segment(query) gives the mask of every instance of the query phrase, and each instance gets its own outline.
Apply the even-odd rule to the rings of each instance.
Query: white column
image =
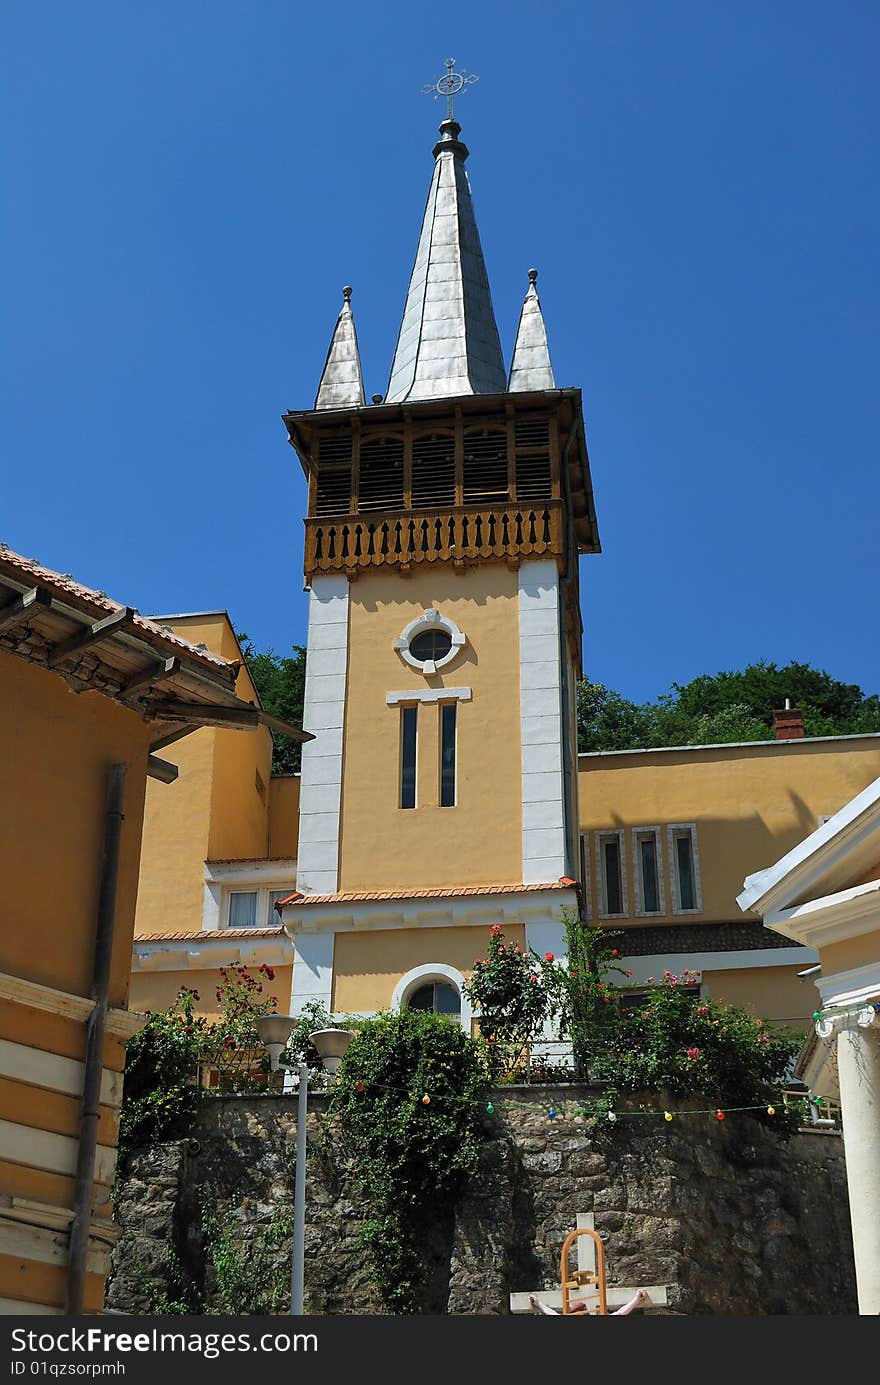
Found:
[[[304,894],[334,893],[338,889],[343,737],[348,645],[349,596],[347,578],[335,575],[314,577],[311,584],[303,728],[316,738],[303,744],[301,768],[297,889]]]
[[[563,732],[561,711],[562,679],[559,620],[559,577],[555,559],[522,561],[518,571],[522,782],[522,880],[524,884],[551,883],[565,874],[566,857],[562,747]]]
[[[291,1014],[298,1015],[307,1001],[312,1000],[320,1001],[329,1013],[331,1007],[335,934],[331,932],[325,933],[306,933],[299,931],[294,937],[294,959],[291,995]]]
[[[868,1007],[858,1014],[856,1022],[845,1023],[837,1036],[837,1053],[845,1158],[850,1207],[859,1311],[862,1316],[880,1314],[880,1036],[874,1007]]]

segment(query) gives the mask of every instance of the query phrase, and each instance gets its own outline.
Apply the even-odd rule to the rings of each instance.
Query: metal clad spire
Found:
[[[481,244],[474,214],[470,186],[464,164],[469,151],[459,139],[460,127],[450,113],[440,126],[440,139],[434,148],[435,164],[385,401],[389,402],[506,391],[504,365]],[[448,60],[446,75],[424,90],[447,98],[451,112],[453,98],[477,78],[454,72],[454,60]]]
[[[354,321],[350,305],[352,290],[349,285],[343,288],[344,303],[335,326],[315,402],[315,410],[343,408],[365,404],[365,399],[361,366]]]
[[[529,272],[530,283],[522,308],[511,365],[508,387],[509,392],[523,392],[556,388],[551,364],[545,325],[536,287],[538,271],[532,268]]]

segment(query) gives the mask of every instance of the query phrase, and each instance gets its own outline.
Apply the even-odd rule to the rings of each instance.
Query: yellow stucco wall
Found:
[[[268,850],[271,735],[265,727],[253,731],[201,728],[164,749],[160,755],[178,766],[179,778],[170,786],[151,779],[147,791],[141,874],[136,923],[136,934],[201,927],[206,859],[265,856]],[[232,626],[225,612],[163,620],[177,635],[231,660],[241,656]],[[244,664],[236,681],[236,695],[247,701],[257,701],[256,691]],[[265,788],[262,798],[255,778],[258,770]]]
[[[877,962],[880,957],[880,928],[851,939],[821,947],[820,954],[823,975],[827,976]]]
[[[387,1010],[390,1006],[394,989],[400,978],[416,967],[440,963],[452,967],[468,977],[476,958],[486,956],[488,945],[488,929],[480,927],[447,927],[439,928],[370,931],[338,933],[335,940],[333,1010],[338,1013],[366,1010]],[[505,941],[525,946],[525,928],[520,925],[506,926],[504,930]]]
[[[219,968],[209,970],[183,969],[176,971],[152,972],[135,972],[132,977],[132,1007],[141,1011],[157,1011],[166,1009],[173,1004],[181,987],[197,990],[199,998],[194,1007],[196,1013],[212,1020],[218,1018],[219,1010],[216,994],[220,981]],[[249,969],[264,986],[264,996],[276,997],[279,1013],[288,1014],[291,991],[292,966],[272,966],[275,976],[272,982],[264,980],[255,966]]]
[[[297,858],[300,787],[300,775],[280,775],[272,777],[269,787],[269,844],[268,853],[270,857]]]
[[[796,972],[805,965],[799,962],[798,965],[716,971],[703,971],[702,976],[702,993],[748,1010],[754,1015],[794,1029],[805,1029],[809,1026],[811,1013],[817,1008],[818,994],[811,978],[798,979]]]
[[[770,742],[752,746],[581,756],[579,761],[581,829],[590,831],[592,916],[598,911],[594,831],[624,829],[629,917],[640,925],[667,922],[743,921],[752,916],[742,914],[736,902],[746,876],[772,864],[817,827],[819,816],[831,815],[880,774],[880,740],[869,738],[795,743]],[[670,915],[669,862],[665,825],[696,821],[703,904],[701,913]],[[661,838],[666,914],[636,919],[631,828],[658,825],[665,829]]]
[[[136,934],[201,926],[213,778],[215,737],[220,734],[212,728],[201,728],[162,751],[161,755],[179,766],[179,777],[173,784],[167,784],[151,779],[147,785],[141,872],[137,904]]]
[[[122,833],[110,991],[111,1005],[126,1005],[142,828],[146,766],[151,730],[136,713],[93,691],[75,695],[60,677],[12,655],[0,652],[0,724],[7,728],[0,763],[0,802],[4,805],[0,838],[0,878],[3,882],[2,921],[0,928],[0,971],[85,997],[91,986],[98,891],[101,866],[108,768],[115,762],[126,763],[125,818]]]
[[[489,565],[458,575],[448,568],[418,573],[404,580],[396,573],[365,574],[350,585],[350,634],[342,800],[340,889],[346,890],[519,882],[522,873],[518,606],[516,573],[501,565]],[[472,687],[472,701],[458,703],[458,739],[457,806],[439,808],[439,710],[436,705],[419,707],[417,808],[399,809],[400,708],[385,705],[388,691],[462,686]],[[401,661],[392,644],[407,624],[432,605],[459,626],[467,638],[467,646],[452,664],[428,680]]]

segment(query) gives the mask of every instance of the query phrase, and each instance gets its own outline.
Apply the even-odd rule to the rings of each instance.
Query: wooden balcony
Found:
[[[323,572],[344,572],[351,578],[368,569],[393,566],[404,573],[421,564],[451,564],[459,568],[486,561],[506,561],[514,566],[523,558],[553,556],[564,569],[566,554],[566,519],[562,500],[548,499],[532,503],[467,506],[306,518],[304,571],[307,579]]]

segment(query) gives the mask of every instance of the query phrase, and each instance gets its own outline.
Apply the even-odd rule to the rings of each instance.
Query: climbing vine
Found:
[[[331,1113],[337,1117],[344,1144],[353,1158],[357,1185],[372,1214],[361,1232],[378,1292],[388,1312],[417,1313],[427,1274],[422,1248],[425,1222],[444,1206],[452,1207],[465,1181],[477,1171],[482,1141],[482,1114],[485,1110],[485,1070],[476,1044],[452,1020],[430,1013],[405,1010],[398,1014],[384,1014],[363,1023],[343,1059],[330,1103]]]

